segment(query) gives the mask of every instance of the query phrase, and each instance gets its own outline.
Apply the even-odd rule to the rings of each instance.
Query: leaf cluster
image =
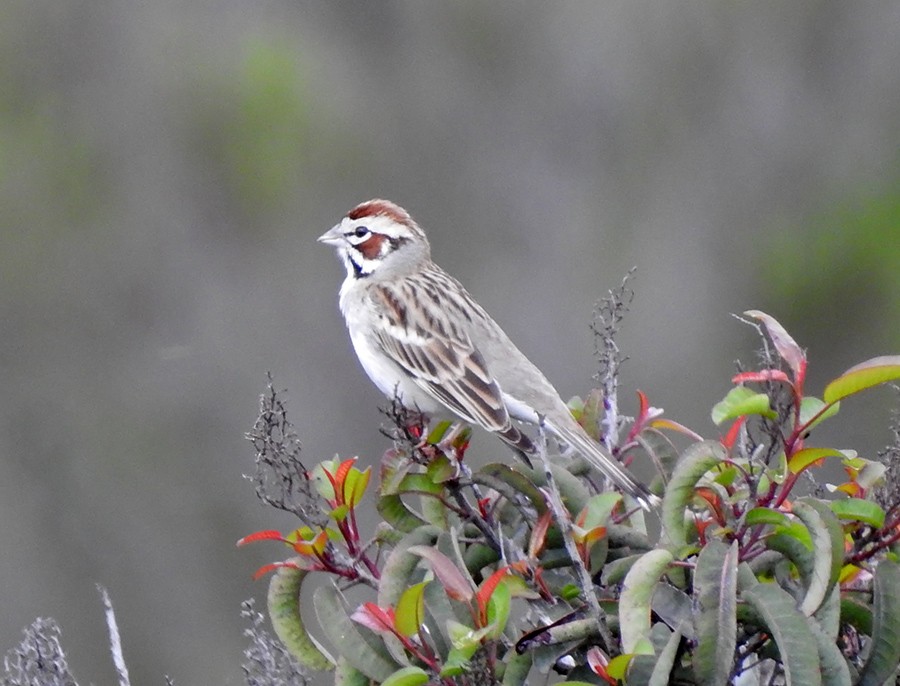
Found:
[[[576,416],[596,436],[614,439],[613,452],[619,459],[652,461],[658,473],[653,485],[663,502],[651,519],[585,471],[582,462],[553,454],[543,469],[497,460],[474,470],[468,465],[469,430],[443,423],[428,427],[421,416],[393,406],[392,446],[380,457],[377,482],[352,459],[327,461],[302,475],[313,487],[293,509],[303,521],[293,532],[262,531],[240,541],[276,540],[290,549],[289,557],[264,566],[258,574],[271,574],[267,607],[276,633],[299,663],[313,670],[334,670],[336,684],[439,685],[527,684],[536,675],[556,671],[569,683],[646,685],[752,683],[871,685],[891,680],[900,662],[900,601],[900,502],[873,496],[885,473],[885,465],[848,450],[810,444],[812,429],[838,415],[841,402],[856,393],[900,378],[900,357],[877,358],[855,366],[829,383],[820,398],[806,394],[807,355],[774,318],[756,311],[746,313],[764,337],[762,366],[735,374],[732,389],[711,413],[725,433],[712,441],[665,417],[639,392],[639,410],[621,439],[601,429],[610,425],[602,390],[572,404]],[[301,607],[300,590],[310,574],[327,574],[333,581],[314,590],[312,607]],[[825,461],[839,462],[846,479],[833,484],[822,481],[819,468]],[[381,517],[375,526],[362,527],[359,509],[371,500]],[[367,587],[368,600],[350,602],[349,586]],[[326,636],[328,647],[315,640],[307,625]]]

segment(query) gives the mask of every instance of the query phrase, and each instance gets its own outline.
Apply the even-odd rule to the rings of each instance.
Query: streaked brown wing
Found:
[[[503,401],[500,388],[489,372],[481,355],[466,334],[457,330],[450,336],[435,318],[426,316],[414,310],[399,310],[399,301],[387,287],[381,287],[382,294],[389,306],[387,312],[389,325],[387,329],[376,332],[376,338],[386,354],[408,372],[417,385],[468,422],[479,425],[490,431],[503,432],[512,425]]]

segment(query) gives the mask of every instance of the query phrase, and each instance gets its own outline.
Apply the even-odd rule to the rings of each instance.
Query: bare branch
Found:
[[[245,477],[255,484],[257,497],[265,503],[278,509],[292,513],[308,525],[322,527],[327,525],[328,519],[319,506],[320,499],[305,465],[300,457],[301,443],[292,424],[288,419],[285,405],[275,388],[270,373],[266,392],[261,396],[259,414],[252,429],[245,435],[256,451],[254,475]]]

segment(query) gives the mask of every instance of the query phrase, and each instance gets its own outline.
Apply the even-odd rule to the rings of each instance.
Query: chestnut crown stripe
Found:
[[[388,201],[377,199],[362,203],[350,211],[346,216],[352,220],[357,220],[369,217],[385,216],[397,223],[408,226],[412,225],[412,218],[407,212],[398,206]]]

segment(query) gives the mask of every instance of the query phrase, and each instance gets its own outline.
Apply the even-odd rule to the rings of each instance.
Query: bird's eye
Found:
[[[364,226],[359,226],[353,231],[353,235],[358,238],[363,238],[369,234],[369,229]]]

